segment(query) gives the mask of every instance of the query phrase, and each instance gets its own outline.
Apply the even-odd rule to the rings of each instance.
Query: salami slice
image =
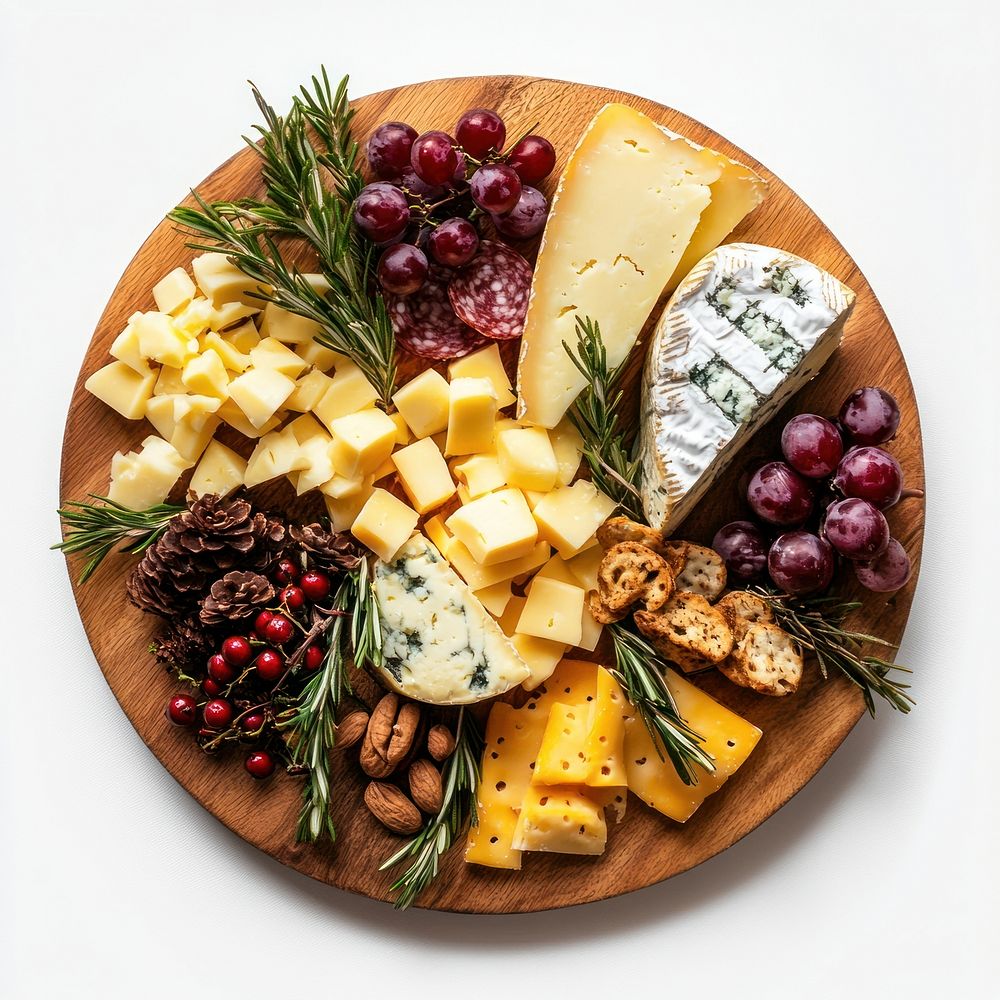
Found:
[[[462,357],[484,345],[485,341],[478,333],[459,319],[451,305],[448,293],[451,272],[432,267],[423,288],[407,296],[386,295],[386,305],[398,345],[411,353],[424,358],[442,360]]]
[[[523,331],[532,279],[532,268],[522,256],[510,248],[494,241],[482,240],[478,255],[454,276],[448,288],[449,299],[458,317],[485,337],[497,340],[506,340],[520,337]]]

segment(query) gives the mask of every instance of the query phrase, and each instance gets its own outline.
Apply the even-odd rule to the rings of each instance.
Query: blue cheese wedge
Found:
[[[383,636],[383,662],[380,671],[387,686],[414,700],[437,705],[455,705],[479,702],[501,694],[528,679],[531,670],[491,616],[429,540],[419,533],[412,536],[390,562],[376,561],[374,573],[374,588]]]
[[[640,452],[644,511],[651,527],[672,533],[725,468],[746,439],[822,368],[840,343],[842,328],[854,304],[854,293],[833,276],[805,260],[781,250],[747,243],[721,246],[698,262],[673,294],[654,331],[643,375]]]

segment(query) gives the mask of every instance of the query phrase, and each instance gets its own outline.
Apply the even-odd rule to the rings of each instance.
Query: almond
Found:
[[[368,712],[361,710],[349,712],[336,726],[336,749],[343,750],[355,745],[364,737],[369,721]]]
[[[442,779],[440,773],[431,761],[424,759],[417,759],[411,764],[408,774],[408,779],[410,791],[413,801],[424,813],[435,814],[441,809],[443,797]]]
[[[395,766],[388,763],[386,759],[376,751],[371,740],[371,725],[369,725],[362,742],[359,757],[359,762],[362,769],[368,776],[375,778],[386,778],[395,770]]]
[[[429,731],[427,741],[428,754],[436,761],[440,763],[449,757],[455,748],[455,740],[451,732],[446,726],[440,724],[432,726]]]
[[[413,702],[407,702],[402,705],[392,727],[392,732],[386,755],[387,761],[394,766],[402,762],[409,752],[414,743],[421,720],[421,710],[419,705]]]
[[[380,700],[373,711],[367,729],[367,737],[376,753],[384,760],[388,760],[388,748],[393,732],[393,725],[397,714],[399,700],[397,694],[389,693]]]
[[[376,819],[393,832],[401,834],[413,834],[420,830],[423,821],[419,810],[401,790],[393,785],[376,781],[369,783],[364,793],[365,804]]]

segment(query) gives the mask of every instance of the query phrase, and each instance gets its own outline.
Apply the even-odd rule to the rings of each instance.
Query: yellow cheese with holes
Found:
[[[264,367],[254,367],[233,379],[229,385],[229,395],[243,413],[254,428],[261,429],[283,405],[294,390],[295,385],[292,379],[278,371]],[[229,422],[225,414],[219,414]]]
[[[157,309],[161,312],[171,314],[177,313],[189,304],[196,294],[196,287],[192,279],[183,268],[177,267],[162,278],[153,286],[152,293]]]
[[[591,724],[584,743],[583,751],[587,759],[588,771],[584,781],[588,786],[622,789],[627,785],[627,773],[624,748],[625,732],[624,713],[629,706],[620,686],[611,673],[603,667],[598,667],[596,696],[592,706]]]
[[[163,313],[154,312],[136,314],[132,321],[139,343],[142,356],[168,366],[182,368],[188,359],[197,353],[198,347],[197,337],[188,335],[176,327],[170,317]]]
[[[250,421],[239,406],[238,406],[232,398],[223,401],[217,412],[220,418],[237,432],[251,439],[258,438],[272,431],[281,422],[278,415],[271,416],[260,428],[256,428]]]
[[[269,301],[264,307],[260,322],[260,331],[263,336],[273,338],[283,343],[296,345],[309,343],[321,329],[320,325],[314,321],[286,310]]]
[[[455,464],[455,473],[465,482],[469,495],[473,499],[503,487],[508,484],[497,459],[493,454],[477,454],[468,457]]]
[[[481,497],[463,506],[447,519],[447,527],[468,549],[476,561],[485,567],[514,560],[532,551],[538,539],[537,527],[521,491],[513,489],[504,489]]]
[[[553,579],[536,577],[533,581],[517,625],[517,632],[572,646],[579,645],[582,633],[582,617],[585,595],[582,588]]]
[[[496,395],[498,408],[502,409],[515,402],[516,398],[511,389],[511,383],[503,364],[497,343],[493,343],[489,346],[450,363],[448,367],[449,379],[454,380],[460,378],[484,378],[490,381]]]
[[[243,372],[250,367],[251,361],[249,354],[239,351],[232,343],[216,332],[210,331],[202,335],[201,342],[202,351],[212,350],[219,356],[227,370],[238,374]]]
[[[111,479],[107,496],[113,501],[134,510],[144,510],[164,502],[183,473],[190,466],[169,442],[155,436],[144,438],[139,452],[117,453],[113,456],[111,466]]]
[[[512,589],[510,580],[505,580],[474,592],[476,597],[493,617],[499,619],[503,614],[506,607],[512,596]]]
[[[210,441],[192,475],[189,488],[199,497],[208,494],[226,495],[244,484],[247,461],[234,451],[218,441]]]
[[[549,437],[558,467],[557,478],[557,485],[567,486],[571,483],[578,472],[583,455],[583,439],[576,427],[567,418],[563,418],[549,433]]]
[[[348,358],[332,350],[314,340],[305,344],[297,345],[295,349],[297,354],[308,364],[325,373],[336,366],[348,363]]]
[[[297,354],[284,344],[272,337],[264,337],[249,352],[252,365],[257,368],[265,368],[276,371],[295,380],[307,367],[306,362]]]
[[[229,261],[225,254],[216,252],[209,252],[196,257],[192,262],[192,268],[198,287],[211,301],[216,309],[225,302],[238,301],[252,304],[260,301],[249,297],[247,293],[268,292],[268,286],[261,286],[258,281],[245,275]]]
[[[259,305],[250,305],[239,302],[226,302],[217,307],[212,307],[208,321],[211,331],[228,333],[232,329],[237,329],[244,326],[244,321],[256,315],[261,311]],[[246,347],[240,347],[241,350],[247,351],[255,344],[251,343]],[[256,335],[256,327],[251,319],[250,325]],[[244,329],[244,335],[249,332]]]
[[[173,317],[173,326],[188,338],[198,337],[210,330],[214,311],[210,301],[203,297],[199,296],[191,301]]]
[[[300,377],[296,382],[294,391],[287,400],[286,405],[289,410],[301,413],[307,413],[315,409],[329,388],[332,383],[332,379],[319,370],[315,369]]]
[[[565,559],[572,557],[593,537],[598,527],[611,516],[617,505],[588,481],[581,480],[572,485],[554,490],[539,500],[532,512],[538,526],[539,535],[549,541]]]
[[[392,420],[384,411],[372,408],[343,416],[331,421],[328,425],[333,442],[332,453],[335,468],[339,474],[350,477],[372,473],[388,459],[394,447],[397,430]]]
[[[147,359],[143,356],[139,340],[134,325],[130,322],[122,332],[114,340],[109,351],[111,356],[124,363],[141,375],[148,375],[151,370]]]
[[[251,487],[305,468],[307,464],[307,458],[302,455],[301,447],[290,427],[265,435],[259,440],[247,463],[244,480],[246,486]]]
[[[710,774],[696,767],[699,779],[696,785],[688,786],[681,781],[669,760],[661,760],[646,727],[631,705],[626,704],[623,714],[625,725],[625,741],[624,748],[629,789],[652,808],[679,822],[686,822],[709,795],[717,791],[746,760],[762,736],[760,730],[716,701],[672,670],[667,670],[667,684],[675,700],[679,714],[693,730],[704,738],[702,748],[714,758],[716,770]]]
[[[494,427],[497,411],[497,395],[489,378],[457,378],[450,383],[447,435],[444,454],[451,456],[490,451],[493,445]]]
[[[691,241],[703,212],[711,202],[711,185],[720,179],[722,169],[688,140],[666,134],[642,113],[620,104],[608,104],[594,117],[567,163],[554,194],[535,269],[518,366],[518,416],[527,422],[554,428],[586,384],[586,377],[576,368],[562,344],[577,345],[576,318],[589,317],[600,324],[610,368],[624,361]]]
[[[536,569],[546,561],[552,551],[547,543],[540,541],[526,554],[518,558],[488,566],[484,566],[475,560],[467,547],[456,537],[452,537],[442,552],[454,568],[463,578],[473,591],[481,589],[504,580],[511,580]]]
[[[532,786],[525,792],[514,833],[512,846],[516,850],[585,855],[600,855],[606,850],[607,828],[603,807],[582,789],[567,785],[563,786]]]
[[[220,355],[210,348],[189,360],[182,369],[181,380],[189,392],[223,399],[228,398],[229,375]]]
[[[591,772],[590,762],[587,753],[588,738],[593,724],[593,703],[582,705],[568,705],[556,702],[551,708],[532,777],[532,784],[556,786],[561,784],[578,785],[586,784]]]
[[[137,420],[143,417],[147,403],[152,395],[156,377],[151,371],[146,374],[142,374],[122,361],[115,361],[93,373],[85,382],[85,388],[103,402],[128,419]]]
[[[417,526],[418,513],[388,492],[376,487],[361,508],[350,529],[352,534],[385,562],[391,562],[399,550],[410,537]]]
[[[378,393],[358,367],[350,362],[345,362],[338,367],[326,392],[313,411],[320,420],[331,430],[333,421],[372,407],[378,398]]]
[[[430,438],[425,438],[394,452],[390,459],[398,474],[400,483],[417,512],[422,515],[444,504],[455,494],[455,484],[442,453]]]
[[[445,430],[448,425],[450,397],[450,388],[448,383],[440,373],[429,368],[397,390],[392,397],[393,402],[416,438],[428,437]]]
[[[512,427],[497,431],[496,445],[497,457],[508,484],[527,490],[546,492],[554,488],[559,474],[559,466],[547,432],[543,427]]]

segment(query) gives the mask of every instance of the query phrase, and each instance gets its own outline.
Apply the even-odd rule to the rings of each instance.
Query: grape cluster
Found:
[[[433,130],[419,134],[408,124],[394,121],[379,125],[367,139],[366,152],[370,168],[378,179],[364,187],[354,203],[353,217],[358,230],[376,245],[385,246],[377,265],[377,278],[383,291],[403,297],[422,288],[432,262],[453,269],[469,263],[477,253],[480,239],[479,221],[487,216],[501,236],[516,240],[532,238],[543,229],[549,208],[545,197],[535,186],[553,170],[557,156],[551,143],[540,135],[527,134],[503,153],[506,131],[504,120],[493,110],[476,108],[466,111],[456,124],[454,137],[443,131]]]
[[[861,387],[848,396],[835,421],[815,414],[799,414],[786,423],[780,438],[784,461],[767,462],[752,475],[747,488],[747,503],[766,530],[751,521],[732,521],[716,533],[712,546],[724,557],[730,579],[748,582],[767,574],[777,588],[797,596],[825,591],[834,576],[838,556],[850,562],[861,585],[875,592],[892,592],[902,587],[910,577],[911,565],[905,550],[891,534],[884,512],[899,501],[903,486],[902,470],[893,456],[880,447],[895,436],[900,418],[899,406],[889,392],[877,387]],[[817,531],[805,530],[805,524],[818,515]],[[769,542],[764,532],[785,529]]]

